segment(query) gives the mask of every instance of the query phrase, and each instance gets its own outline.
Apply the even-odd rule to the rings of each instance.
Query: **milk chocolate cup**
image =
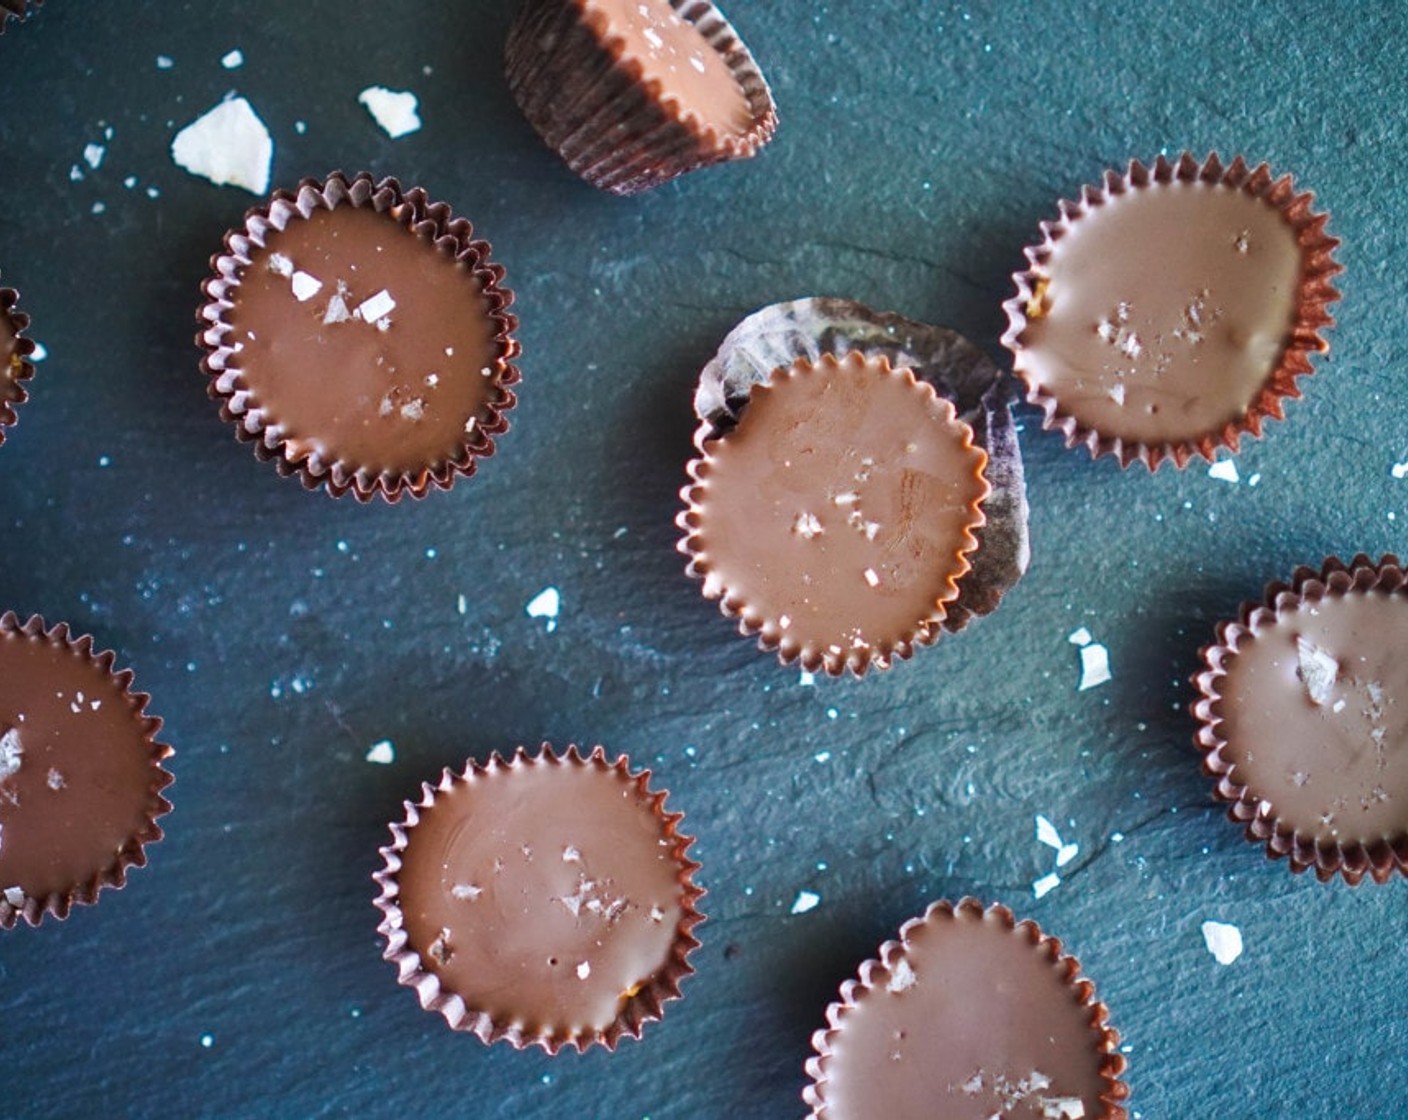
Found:
[[[845,1120],[858,1115],[911,1118],[958,1115],[1044,1116],[1059,1120],[1126,1120],[1129,1088],[1121,1078],[1127,1063],[1118,1051],[1119,1033],[1107,1023],[1108,1012],[1073,956],[1029,919],[1018,923],[1007,907],[968,899],[934,902],[921,917],[912,919],[840,988],[840,998],[826,1009],[827,1027],[814,1033],[803,1097],[817,1120]]]
[[[20,918],[37,927],[46,915],[65,920],[75,904],[94,904],[101,889],[125,887],[129,868],[146,866],[146,847],[164,837],[157,820],[172,808],[161,792],[174,780],[162,764],[174,751],[156,740],[162,720],[146,714],[147,694],[131,691],[132,671],[115,671],[113,651],[95,652],[92,636],[73,637],[66,622],[49,628],[38,615],[22,623],[12,611],[0,616],[0,930],[14,927]]]
[[[633,195],[699,168],[725,161],[750,158],[773,137],[778,115],[768,86],[754,59],[723,15],[710,0],[668,0],[675,16],[698,31],[706,45],[723,63],[717,76],[725,82],[730,74],[743,98],[740,127],[720,126],[705,112],[649,74],[635,36],[613,23],[608,0],[526,0],[508,34],[505,68],[512,93],[531,125],[574,172],[596,187],[620,195]],[[706,62],[713,59],[695,58],[696,68],[703,77]],[[660,46],[660,35],[640,41]],[[649,0],[649,5],[663,7],[662,0]]]
[[[4,443],[7,429],[17,422],[16,408],[28,400],[28,394],[25,384],[34,375],[34,367],[30,359],[35,351],[35,343],[24,334],[31,320],[28,315],[15,309],[20,295],[12,288],[0,287],[0,446]],[[4,21],[0,20],[0,30]]]
[[[907,368],[892,369],[887,356],[851,351],[840,358],[826,352],[815,363],[803,356],[751,387],[748,409],[728,431],[699,441],[700,456],[690,461],[677,524],[685,534],[676,547],[688,558],[686,570],[745,637],[757,635],[759,648],[812,672],[861,676],[872,666],[883,670],[939,637],[948,604],[956,599],[985,519],[981,506],[992,490],[983,474],[988,458],[949,401]],[[894,423],[863,415],[870,400]],[[948,476],[936,458],[962,460]],[[776,439],[747,434],[762,424]],[[823,396],[800,404],[786,403],[819,392]],[[904,437],[896,432],[900,423],[911,425]]]
[[[1014,355],[1014,370],[1028,384],[1028,400],[1044,411],[1043,427],[1062,431],[1068,448],[1084,443],[1093,457],[1113,454],[1124,468],[1138,459],[1152,471],[1167,459],[1181,469],[1196,455],[1211,461],[1220,447],[1235,453],[1244,434],[1259,437],[1267,419],[1284,419],[1283,400],[1301,396],[1296,378],[1312,373],[1311,356],[1329,351],[1321,332],[1335,323],[1327,308],[1340,297],[1331,280],[1343,267],[1331,258],[1340,241],[1326,233],[1327,214],[1312,210],[1313,194],[1297,193],[1290,175],[1274,176],[1265,162],[1251,169],[1240,155],[1226,166],[1214,152],[1200,163],[1186,151],[1173,162],[1161,155],[1150,167],[1133,160],[1123,175],[1108,170],[1099,186],[1085,186],[1076,202],[1061,200],[1057,221],[1040,223],[1042,241],[1024,250],[1030,268],[1013,276],[1018,294],[1003,305],[1010,323],[1001,341]]]
[[[0,34],[4,33],[7,24],[12,20],[22,22],[43,4],[43,0],[0,0]]]
[[[1339,875],[1352,886],[1369,877],[1378,884],[1408,873],[1408,610],[1408,576],[1397,556],[1386,555],[1376,562],[1361,553],[1348,562],[1330,556],[1319,569],[1301,566],[1288,581],[1269,584],[1261,601],[1244,603],[1236,619],[1218,623],[1214,643],[1200,651],[1204,668],[1192,678],[1198,695],[1191,706],[1204,773],[1215,780],[1214,794],[1250,840],[1263,845],[1269,859],[1285,858],[1295,873],[1312,870],[1322,883]]]
[[[517,1049],[535,1045],[554,1055],[566,1046],[582,1051],[596,1044],[612,1051],[623,1037],[639,1038],[645,1023],[661,1019],[665,1002],[681,997],[679,982],[694,971],[687,958],[699,943],[691,931],[704,918],[695,905],[705,892],[692,882],[699,865],[687,856],[694,839],[679,832],[682,815],[665,810],[666,793],[649,790],[649,770],[632,771],[624,754],[611,761],[599,745],[585,755],[573,744],[560,754],[545,744],[532,756],[521,746],[509,761],[495,753],[484,765],[471,760],[460,774],[446,770],[437,784],[424,783],[419,801],[405,803],[405,820],[391,825],[392,843],[380,850],[385,866],[375,874],[386,959],[396,965],[399,983],[414,989],[423,1008],[441,1014],[452,1028],[473,1033],[488,1045],[502,1040]]]
[[[229,231],[202,290],[207,300],[197,315],[207,389],[242,442],[252,442],[258,459],[272,461],[281,476],[297,475],[304,487],[367,502],[378,496],[393,504],[406,494],[417,499],[475,473],[478,461],[495,453],[495,439],[507,430],[520,372],[513,360],[521,353],[503,268],[490,260],[491,245],[474,237],[472,225],[418,188],[404,191],[396,179],[333,172],[326,180],[303,179],[294,191],[276,190],[266,204],[249,210],[241,228]],[[351,289],[343,276],[310,274],[279,248],[317,235],[299,223],[350,223],[352,214],[375,215],[417,239],[429,259],[418,287],[413,276],[395,292]],[[352,371],[315,351],[295,361],[265,353],[257,379],[245,367],[255,349],[278,335],[283,345],[332,346],[334,330],[380,331],[385,344],[361,342],[364,350],[381,344],[374,372],[366,359],[359,364],[361,398],[349,386]],[[281,323],[231,322],[243,316],[256,293],[265,303],[266,272],[290,287]],[[294,372],[300,373],[300,415],[291,421],[263,398],[278,392],[293,396]],[[355,239],[335,237],[307,250],[330,258],[339,246],[355,251]],[[458,338],[472,327],[481,345],[441,348],[438,332]],[[393,344],[415,350],[412,370],[397,370]],[[380,268],[407,265],[402,252],[366,257]],[[385,235],[358,216],[356,235],[366,241]],[[365,289],[377,288],[376,269],[364,269]],[[356,453],[339,452],[337,440],[350,440]],[[324,378],[321,390],[306,382],[310,375]],[[292,319],[294,313],[310,317],[307,324]],[[462,278],[463,291],[446,292]],[[433,300],[449,305],[423,310]],[[436,441],[421,453],[421,440]]]

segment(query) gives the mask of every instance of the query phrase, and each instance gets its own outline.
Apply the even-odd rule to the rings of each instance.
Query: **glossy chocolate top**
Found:
[[[1217,710],[1222,718],[1223,756],[1235,765],[1231,777],[1268,804],[1272,817],[1321,843],[1366,842],[1408,834],[1408,594],[1372,590],[1334,594],[1251,616],[1251,636],[1243,638],[1227,663]]]
[[[684,866],[676,854],[680,841],[671,835],[651,796],[619,769],[578,759],[547,756],[544,761],[494,768],[440,790],[408,834],[397,883],[409,948],[420,955],[422,967],[438,977],[444,990],[501,1025],[518,1024],[524,1035],[562,1038],[606,1029],[620,1017],[627,1002],[670,968],[684,912]]]
[[[1177,181],[1127,189],[1089,207],[1055,238],[1048,263],[1037,267],[1039,296],[1028,309],[1028,321],[1020,336],[1016,367],[1031,387],[1045,390],[1084,428],[1148,445],[1179,442],[1214,432],[1246,413],[1279,364],[1291,336],[1303,265],[1296,232],[1279,209],[1229,185]]]
[[[233,328],[224,342],[237,352],[230,362],[265,415],[265,428],[277,428],[287,441],[288,457],[296,462],[313,452],[326,464],[336,461],[377,474],[411,472],[454,458],[488,414],[487,405],[495,393],[496,329],[480,282],[469,266],[374,208],[340,204],[268,233],[266,248],[254,250],[224,318]]]
[[[853,353],[839,362],[828,355],[816,368],[803,359],[753,389],[736,429],[707,444],[694,500],[698,508],[698,543],[706,593],[722,594],[787,654],[823,659],[831,666],[871,649],[883,657],[900,644],[927,634],[956,594],[955,580],[969,567],[964,554],[975,544],[970,532],[982,520],[974,505],[986,494],[983,453],[971,444],[972,431],[955,418],[953,406],[909,373]]]
[[[1099,1099],[1107,1090],[1103,1032],[1092,1026],[1093,1010],[1070,980],[1064,965],[1019,928],[1015,932],[996,912],[962,908],[953,913],[937,909],[907,931],[905,948],[891,953],[871,975],[871,984],[855,993],[829,1037],[830,1054],[821,1059],[826,1120],[936,1120],[1102,1120],[1111,1110]]]
[[[659,82],[662,97],[672,98],[686,111],[723,136],[747,134],[755,124],[745,94],[726,61],[695,26],[678,16],[667,0],[588,0],[587,7],[607,17],[607,36],[619,37],[623,42],[622,58],[634,59],[642,66],[642,80]]]
[[[166,749],[155,747],[148,737],[151,722],[140,715],[132,698],[97,661],[65,643],[0,628],[0,903],[20,908],[24,897],[40,899],[83,889],[100,874],[120,867],[122,852],[147,831],[163,806],[159,793],[168,778],[157,766]]]

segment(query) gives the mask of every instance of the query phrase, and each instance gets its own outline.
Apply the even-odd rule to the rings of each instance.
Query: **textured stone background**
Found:
[[[49,352],[0,461],[0,605],[88,629],[136,672],[177,751],[168,836],[126,890],[62,923],[0,937],[0,1112],[7,1116],[397,1116],[697,1118],[797,1116],[809,1037],[841,981],[929,900],[971,893],[1037,919],[1082,959],[1126,1040],[1136,1117],[1403,1117],[1408,967],[1404,888],[1322,886],[1266,861],[1212,805],[1191,744],[1187,678],[1215,621],[1302,561],[1402,548],[1408,505],[1404,372],[1406,42],[1393,4],[972,5],[735,0],[727,9],[774,84],[784,126],[761,159],[700,174],[633,201],[597,195],[561,168],[518,115],[499,73],[510,6],[495,0],[396,4],[56,0],[0,40],[0,265]],[[1024,407],[1035,561],[999,613],[887,674],[808,686],[745,643],[683,577],[672,522],[689,443],[692,380],[729,326],[755,306],[808,293],[838,294],[958,328],[1000,360],[1001,301],[1040,218],[1108,166],[1186,147],[1266,159],[1318,191],[1347,267],[1333,351],[1285,422],[1237,457],[1240,485],[1209,478],[1205,465],[1151,476],[1064,450]],[[237,445],[205,396],[190,335],[207,259],[253,198],[188,177],[166,155],[172,134],[233,88],[249,98],[274,133],[276,184],[339,167],[392,173],[450,202],[492,240],[519,296],[525,376],[513,430],[475,480],[417,505],[360,507],[303,492]],[[641,1043],[577,1058],[486,1048],[421,1011],[380,957],[370,875],[399,803],[447,764],[542,739],[603,743],[651,766],[696,835],[709,895],[697,976]],[[371,83],[417,92],[425,128],[390,142],[355,101]],[[1056,890],[1032,897],[1054,854],[1033,838],[1038,813],[1081,847]],[[1114,681],[1078,694],[1077,626],[1110,648]],[[1247,951],[1225,968],[1202,945],[1205,919],[1239,925]],[[563,598],[554,633],[524,607],[548,585]],[[73,183],[68,172],[112,126],[102,168]],[[396,744],[390,767],[363,760],[382,738]],[[789,914],[800,889],[822,897],[810,913]],[[218,59],[237,46],[247,61],[231,72]]]

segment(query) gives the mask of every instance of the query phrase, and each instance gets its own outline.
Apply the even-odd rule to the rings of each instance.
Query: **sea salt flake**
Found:
[[[176,165],[196,176],[207,179],[218,186],[236,186],[257,195],[267,194],[273,155],[273,142],[265,125],[245,98],[235,97],[216,106],[177,132],[171,146],[171,156]]]
[[[1080,647],[1081,676],[1077,691],[1084,691],[1098,686],[1112,679],[1107,648],[1098,643],[1092,642]]]
[[[361,318],[364,322],[373,323],[389,314],[397,306],[395,300],[386,289],[382,289],[361,303],[355,311],[355,316]]]
[[[0,781],[4,781],[17,773],[21,766],[23,751],[18,730],[12,727],[0,735]]]
[[[537,594],[526,606],[526,612],[529,617],[545,619],[547,623],[546,630],[550,633],[555,630],[560,609],[561,601],[559,589],[549,586]]]
[[[478,898],[482,893],[482,888],[472,884],[466,883],[459,883],[452,886],[451,893],[455,899],[465,901],[472,901]]]
[[[23,889],[17,886],[13,886],[4,889],[3,894],[5,901],[11,906],[17,909],[23,907],[25,900],[25,895]]]
[[[415,132],[421,128],[422,122],[418,114],[418,100],[415,94],[409,91],[397,91],[378,86],[372,86],[361,91],[357,99],[368,111],[376,123],[393,140]]]
[[[1235,484],[1241,480],[1235,463],[1230,460],[1222,460],[1212,464],[1208,470],[1209,477],[1217,480]]]
[[[1042,1120],[1084,1120],[1086,1114],[1084,1104],[1079,1098],[1071,1097],[1050,1097],[1041,1099],[1042,1115]]]
[[[292,260],[282,253],[275,252],[270,254],[267,263],[268,270],[276,275],[288,278],[292,277],[295,270]]]
[[[1038,814],[1035,818],[1036,832],[1036,839],[1041,843],[1057,850],[1062,847],[1062,841],[1056,828],[1048,819]]]
[[[1052,872],[1033,882],[1032,887],[1034,897],[1039,900],[1060,884],[1061,880],[1057,873]]]
[[[584,961],[577,964],[576,973],[579,979],[585,980],[590,976],[591,968],[589,962]]]
[[[900,993],[914,986],[917,981],[917,977],[908,961],[901,958],[891,970],[891,975],[885,989],[891,993]]]
[[[51,791],[58,791],[66,787],[65,780],[61,772],[55,768],[50,768],[47,773],[46,778],[46,784]]]
[[[880,581],[876,572],[870,568],[864,570],[864,577],[868,585],[872,587],[877,587]]]
[[[304,271],[299,271],[294,273],[291,279],[292,292],[300,302],[305,302],[310,299],[322,289],[323,283],[315,277]]]
[[[1322,707],[1329,699],[1339,672],[1339,664],[1334,657],[1302,636],[1297,638],[1298,662],[1298,673],[1312,702]]]
[[[163,55],[158,55],[155,60],[157,68],[163,70],[168,70],[174,68],[174,61],[171,57]]]
[[[1244,946],[1241,932],[1237,926],[1211,920],[1202,922],[1201,928],[1206,947],[1220,965],[1226,966],[1231,964],[1242,954]]]
[[[799,890],[790,911],[791,915],[799,915],[815,909],[821,903],[821,895],[807,890]]]
[[[793,532],[807,540],[811,540],[825,532],[819,520],[814,514],[805,511],[798,514],[793,525]]]
[[[423,400],[416,398],[403,405],[400,410],[400,415],[402,419],[413,422],[417,422],[423,419],[425,408]]]
[[[569,845],[563,849],[562,858],[564,862],[581,862],[581,854],[579,850],[573,846]]]
[[[838,506],[844,506],[853,504],[859,500],[859,496],[853,492],[847,492],[833,496],[833,503]]]
[[[1078,646],[1083,646],[1089,644],[1094,638],[1088,629],[1084,627],[1080,627],[1068,636],[1068,642]]]
[[[1058,851],[1056,859],[1056,866],[1060,868],[1064,867],[1072,861],[1079,853],[1079,845],[1075,843],[1062,844]]]
[[[226,69],[236,69],[243,65],[244,59],[242,52],[238,49],[233,49],[221,58],[221,65]]]
[[[383,740],[374,744],[367,752],[365,758],[369,762],[384,765],[390,764],[395,761],[394,744],[389,740]]]
[[[94,143],[87,143],[84,148],[83,157],[91,169],[96,170],[101,166],[106,152],[105,146]]]
[[[1391,476],[1396,480],[1402,480],[1408,477],[1408,461],[1396,463],[1390,468]]]
[[[323,319],[323,325],[329,325],[349,321],[352,317],[346,305],[345,296],[348,290],[345,284],[339,281],[337,292],[331,297]]]

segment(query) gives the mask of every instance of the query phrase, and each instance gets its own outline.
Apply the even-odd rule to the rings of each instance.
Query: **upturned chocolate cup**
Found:
[[[1296,191],[1291,175],[1275,177],[1266,163],[1251,168],[1239,155],[1226,165],[1214,152],[1201,162],[1186,151],[1174,160],[1161,156],[1150,166],[1133,160],[1124,174],[1107,171],[1100,186],[1084,186],[1077,201],[1060,200],[1058,220],[1040,223],[1041,242],[1024,250],[1030,266],[1013,277],[1017,294],[1003,305],[1010,323],[1002,338],[1028,388],[1027,400],[1043,409],[1043,427],[1061,431],[1069,448],[1084,444],[1093,458],[1113,454],[1124,468],[1137,460],[1153,471],[1166,460],[1183,469],[1195,455],[1211,461],[1220,448],[1235,453],[1243,436],[1260,437],[1265,421],[1284,419],[1284,400],[1302,395],[1296,379],[1312,373],[1311,357],[1329,351],[1322,332],[1335,323],[1327,308],[1340,297],[1331,280],[1343,268],[1331,256],[1340,241],[1326,233],[1327,214],[1312,210],[1313,194]],[[1196,197],[1177,188],[1215,188]]]
[[[1082,976],[1079,962],[1029,920],[1018,923],[1008,908],[967,899],[932,903],[922,917],[912,919],[840,988],[840,999],[826,1008],[827,1027],[814,1033],[803,1097],[816,1120],[847,1120],[861,1116],[885,1116],[889,1120],[912,1120],[940,1116],[1040,1116],[1058,1120],[1126,1120],[1129,1090],[1122,1078],[1127,1063],[1118,1050],[1119,1034],[1107,1024],[1108,1009],[1096,999],[1094,985]]]
[[[599,745],[585,755],[573,744],[560,754],[546,744],[532,756],[521,746],[509,761],[494,753],[484,765],[471,760],[460,774],[446,770],[435,785],[424,783],[419,800],[405,802],[405,819],[391,825],[392,843],[380,850],[385,866],[375,874],[385,958],[396,966],[399,982],[415,991],[423,1008],[441,1014],[452,1028],[473,1033],[487,1044],[504,1041],[516,1049],[538,1045],[550,1054],[599,1045],[613,1051],[622,1038],[639,1038],[645,1023],[661,1019],[665,1002],[681,997],[679,982],[694,971],[687,957],[699,944],[691,931],[704,918],[695,905],[704,892],[692,882],[699,865],[686,854],[694,840],[678,831],[683,815],[665,810],[666,793],[649,790],[649,770],[632,771],[625,755],[610,761]]]
[[[1408,874],[1408,636],[1408,573],[1395,555],[1375,561],[1360,553],[1347,562],[1332,556],[1318,569],[1302,565],[1287,582],[1271,582],[1261,600],[1243,604],[1237,618],[1218,623],[1214,642],[1200,651],[1204,668],[1192,678],[1198,694],[1190,709],[1200,725],[1195,739],[1205,773],[1214,780],[1214,797],[1228,806],[1228,816],[1272,859],[1286,859],[1294,873],[1312,870],[1322,883],[1338,875],[1353,886],[1367,877],[1379,883]]]
[[[639,193],[693,170],[721,162],[750,158],[773,137],[778,115],[768,86],[754,59],[722,13],[710,0],[668,0],[677,18],[694,27],[723,62],[745,98],[750,127],[736,132],[717,128],[648,76],[597,0],[525,0],[510,30],[506,47],[506,72],[513,95],[532,126],[573,171],[596,187],[622,196]]]
[[[114,669],[114,652],[95,652],[92,636],[73,637],[67,623],[48,628],[38,615],[22,623],[12,611],[0,616],[0,929],[10,929],[21,919],[36,927],[47,916],[64,920],[76,904],[93,904],[103,889],[124,887],[129,868],[146,866],[146,846],[163,839],[157,820],[172,808],[161,792],[174,780],[162,764],[174,752],[157,739],[162,720],[146,714],[147,694],[131,691],[132,671]]]
[[[31,358],[35,351],[35,342],[24,334],[30,322],[29,315],[17,310],[19,295],[14,288],[0,287],[0,446],[5,442],[7,428],[14,426],[18,419],[16,409],[29,399],[25,383],[33,377],[35,371]],[[0,31],[4,21],[0,20]]]
[[[334,172],[324,180],[305,179],[292,191],[276,190],[267,204],[249,210],[242,226],[225,234],[224,251],[212,257],[212,275],[201,286],[206,299],[197,316],[202,328],[196,337],[209,392],[241,441],[252,443],[258,459],[272,461],[281,476],[296,476],[307,490],[322,488],[335,497],[350,494],[363,503],[377,496],[394,503],[404,496],[419,498],[474,474],[478,461],[494,454],[495,440],[507,430],[520,372],[513,360],[522,352],[513,334],[519,322],[508,310],[513,300],[502,267],[490,260],[491,245],[474,237],[470,221],[453,215],[448,204],[430,201],[422,188],[403,190],[396,179]],[[437,323],[462,323],[482,315],[487,340],[481,362],[447,348],[414,370],[415,386],[392,381],[389,361],[385,381],[364,400],[338,401],[338,425],[358,416],[365,430],[376,424],[417,423],[432,416],[434,392],[458,394],[447,414],[454,431],[438,432],[445,421],[436,416],[437,449],[403,457],[395,436],[379,436],[388,459],[406,458],[395,467],[362,462],[340,450],[321,428],[333,426],[332,404],[302,405],[317,415],[291,423],[261,398],[279,378],[277,358],[267,357],[257,386],[244,369],[254,327],[277,336],[281,323],[246,324],[243,336],[229,320],[241,313],[242,288],[256,265],[305,284],[287,297],[315,313],[309,324],[281,324],[300,338],[320,328],[384,329],[389,340],[398,328],[391,312],[374,323],[353,323],[365,307],[376,302],[373,292],[358,292],[363,302],[352,311],[342,300],[346,284],[334,276],[313,277],[268,247],[302,222],[349,210],[374,214],[416,238],[426,251],[474,280],[440,319],[424,317],[405,338],[422,352]],[[395,313],[421,314],[417,305],[445,294],[439,282],[399,293]],[[336,399],[344,370],[313,368],[326,376],[328,400]]]

